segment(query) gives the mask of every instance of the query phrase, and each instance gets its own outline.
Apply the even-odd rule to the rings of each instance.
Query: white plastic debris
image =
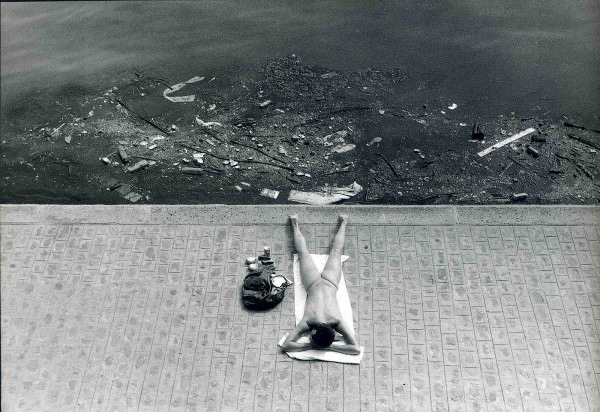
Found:
[[[337,76],[338,74],[334,72],[327,72],[329,73],[322,74],[321,77],[323,79],[327,79],[332,78]]]
[[[329,204],[348,199],[361,192],[363,188],[357,182],[353,182],[353,184],[345,187],[320,187],[318,192],[304,192],[295,190],[291,190],[289,195],[288,200],[300,203],[318,205],[322,205]]]
[[[331,146],[337,143],[338,144],[344,144],[345,142],[345,138],[348,136],[349,132],[345,130],[341,130],[332,134],[326,135],[323,139],[326,146]]]
[[[385,110],[380,109],[379,111],[378,109],[378,111],[380,115],[384,115],[385,114]]]
[[[531,133],[535,132],[535,128],[529,128],[508,138],[503,140],[484,150],[478,153],[479,156],[482,157],[496,150],[496,149],[500,148],[521,138]]]
[[[230,166],[234,166],[238,165],[239,162],[236,161],[232,159],[230,159],[229,162]]]
[[[204,162],[203,158],[204,160],[205,153],[194,153],[193,156],[194,161],[198,164],[203,164]]]
[[[99,158],[106,164],[110,164],[111,162],[109,158],[107,157],[101,157],[103,158]]]
[[[258,105],[262,108],[266,107],[272,103],[272,100],[267,100],[263,102]]]
[[[222,123],[213,121],[206,122],[202,120],[198,117],[196,117],[195,120],[198,125],[202,127],[222,126],[223,126]]]
[[[165,138],[165,136],[159,135],[155,135],[150,138],[150,142],[154,142],[158,140],[164,140]]]
[[[280,192],[275,190],[264,188],[263,188],[260,193],[261,196],[268,197],[275,199],[278,197],[279,193]]]
[[[456,103],[452,103],[449,107],[448,105],[448,109],[453,110],[457,108],[458,107]]]
[[[333,148],[332,151],[332,152],[339,153],[344,153],[352,150],[355,149],[356,145],[354,144],[342,144],[344,145],[339,145]]]
[[[382,141],[382,138],[380,137],[377,137],[373,138],[370,142],[365,145],[370,146],[376,143],[378,143]]]
[[[60,130],[65,124],[66,123],[62,123],[61,125],[53,129],[52,133],[51,131],[51,136],[54,137],[58,136]]]
[[[154,149],[159,146],[157,144],[153,144],[147,147],[149,148],[147,149],[152,150]]]
[[[197,82],[202,81],[205,77],[196,76],[186,81],[175,85],[174,85],[169,88],[164,90],[163,95],[165,98],[173,102],[191,102],[195,100],[195,95],[178,96],[174,97],[169,96],[170,94],[175,92],[179,90],[185,86],[185,85]]]
[[[128,172],[134,172],[147,167],[152,164],[146,160],[140,160],[140,161],[129,167],[127,169]]]

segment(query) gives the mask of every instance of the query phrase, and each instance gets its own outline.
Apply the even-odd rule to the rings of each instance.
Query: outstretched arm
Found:
[[[305,321],[301,320],[298,324],[287,337],[282,345],[282,349],[287,352],[300,351],[312,349],[312,345],[309,343],[300,343],[296,342],[300,337],[310,329]]]
[[[360,353],[360,348],[358,345],[357,341],[352,332],[343,320],[340,321],[335,329],[338,332],[342,335],[346,343],[342,344],[331,345],[328,349],[342,353],[348,354],[355,355]]]

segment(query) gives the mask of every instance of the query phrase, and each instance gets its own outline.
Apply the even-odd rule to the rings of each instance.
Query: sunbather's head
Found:
[[[335,336],[335,332],[332,327],[324,323],[317,323],[311,330],[310,334],[310,338],[313,345],[319,348],[324,348],[329,347],[334,340]]]

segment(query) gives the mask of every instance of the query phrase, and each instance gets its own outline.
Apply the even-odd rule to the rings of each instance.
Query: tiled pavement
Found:
[[[600,410],[600,286],[600,250],[598,208],[465,209],[457,208],[318,208],[284,206],[276,208],[191,208],[3,206],[1,232],[2,410],[62,411],[75,410],[416,410]],[[271,246],[278,268],[291,275],[292,234],[285,222],[285,214],[300,209],[310,250],[325,254],[332,236],[336,214],[340,209],[353,215],[347,234],[345,253],[351,256],[343,268],[353,304],[358,341],[367,350],[361,366],[291,360],[277,349],[277,339],[294,325],[292,287],[279,307],[263,314],[244,311],[239,299],[239,286],[244,274],[244,259],[260,252],[265,244]]]

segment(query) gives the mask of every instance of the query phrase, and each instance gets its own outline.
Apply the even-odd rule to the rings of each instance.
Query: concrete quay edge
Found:
[[[425,206],[335,205],[320,206],[304,205],[36,205],[28,204],[16,205],[2,204],[0,208],[0,224],[189,224],[286,224],[288,214],[296,213],[300,214],[302,222],[310,224],[335,223],[338,213],[347,213],[351,215],[351,223],[371,225],[469,225],[577,225],[600,224],[600,206],[562,205],[533,206],[529,205],[510,205],[472,206],[440,205]]]

